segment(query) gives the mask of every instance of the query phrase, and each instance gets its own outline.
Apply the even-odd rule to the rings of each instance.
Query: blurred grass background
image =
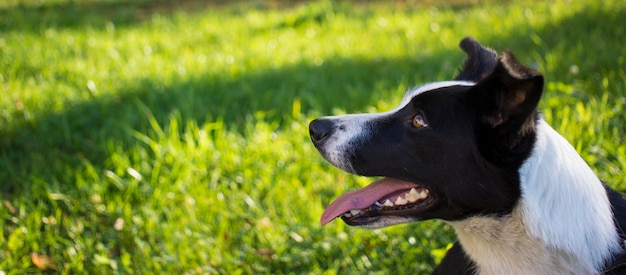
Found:
[[[456,45],[467,34],[498,50],[512,49],[520,60],[546,73],[547,85],[541,108],[546,119],[575,146],[605,182],[625,192],[626,60],[625,34],[626,2],[617,0],[599,1],[504,1],[451,0],[443,1],[247,1],[5,0],[0,3],[0,196],[0,273],[123,274],[179,273],[183,274],[316,273],[428,273],[455,238],[449,226],[435,220],[378,230],[353,229],[337,221],[322,228],[318,221],[324,207],[341,193],[365,185],[372,180],[345,174],[324,162],[309,142],[307,124],[315,116],[353,112],[385,111],[398,103],[405,89],[427,82],[451,79],[465,58]]]

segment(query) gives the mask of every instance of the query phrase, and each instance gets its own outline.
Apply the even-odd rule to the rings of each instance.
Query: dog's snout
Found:
[[[321,119],[316,119],[312,121],[309,125],[309,131],[311,139],[316,144],[324,141],[327,137],[331,135],[335,127],[333,121],[327,119],[319,118]]]

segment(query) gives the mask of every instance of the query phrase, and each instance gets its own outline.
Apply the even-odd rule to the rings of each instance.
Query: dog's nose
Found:
[[[309,126],[309,130],[310,136],[312,141],[317,144],[321,142],[331,135],[334,129],[334,125],[333,121],[323,118],[319,118],[321,119],[316,119],[310,122]]]

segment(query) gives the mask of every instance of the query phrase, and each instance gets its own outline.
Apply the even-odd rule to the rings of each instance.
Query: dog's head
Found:
[[[429,83],[408,91],[399,106],[389,112],[373,114],[355,114],[318,118],[310,123],[310,137],[323,157],[335,166],[348,172],[369,177],[383,177],[360,190],[346,193],[331,204],[322,216],[321,223],[325,224],[340,216],[349,225],[375,228],[401,223],[434,218],[457,220],[474,215],[495,215],[509,213],[520,197],[519,168],[531,152],[535,139],[536,108],[543,90],[543,75],[520,64],[510,52],[504,52],[500,57],[471,38],[461,41],[461,48],[469,55],[456,80]]]

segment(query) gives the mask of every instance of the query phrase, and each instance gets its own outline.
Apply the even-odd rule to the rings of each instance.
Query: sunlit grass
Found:
[[[361,273],[365,272],[424,273],[430,271],[453,239],[453,232],[444,223],[431,221],[371,231],[348,227],[336,221],[322,228],[318,222],[324,207],[341,193],[366,184],[372,180],[348,175],[324,162],[309,142],[307,122],[319,115],[386,110],[396,105],[406,89],[425,82],[451,79],[465,57],[456,46],[462,37],[471,35],[496,49],[512,49],[520,60],[544,72],[548,81],[542,108],[544,116],[569,140],[607,183],[625,191],[623,173],[626,169],[625,126],[626,82],[623,20],[626,6],[622,1],[516,2],[469,5],[453,1],[436,6],[384,1],[367,4],[324,2],[275,4],[244,3],[216,5],[202,1],[185,1],[177,6],[168,2],[56,1],[10,1],[0,6],[0,182],[1,198],[0,271],[10,274],[55,270],[62,274],[159,273]]]

